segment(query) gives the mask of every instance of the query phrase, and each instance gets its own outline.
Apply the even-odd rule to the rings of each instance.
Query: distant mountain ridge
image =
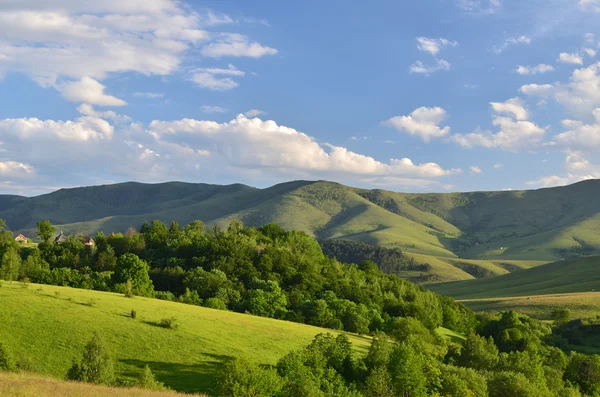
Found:
[[[0,215],[12,230],[33,235],[36,221],[48,219],[67,233],[123,232],[130,227],[138,227],[146,220],[176,221],[183,224],[199,219],[209,225],[229,223],[232,219],[239,219],[246,225],[255,226],[275,222],[289,229],[302,230],[320,239],[353,239],[389,247],[397,247],[408,253],[446,258],[553,261],[558,259],[600,253],[600,180],[590,180],[568,186],[528,191],[519,191],[416,194],[354,188],[327,181],[293,181],[262,189],[241,185],[216,185],[173,182],[158,184],[125,183],[113,185],[63,189],[52,193],[30,198],[0,194]]]

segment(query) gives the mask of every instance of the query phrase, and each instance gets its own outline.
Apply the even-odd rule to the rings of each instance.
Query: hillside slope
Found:
[[[353,239],[384,246],[398,248],[438,267],[445,277],[432,271],[437,281],[487,277],[562,259],[600,253],[600,208],[595,198],[600,196],[600,180],[590,180],[570,186],[530,191],[452,193],[442,194],[412,194],[354,188],[330,182],[295,181],[260,189],[238,184],[225,186],[176,182],[152,185],[134,183],[67,189],[36,197],[0,196],[0,218],[5,219],[12,230],[35,236],[35,225],[38,220],[48,219],[66,233],[124,232],[129,227],[138,228],[146,220],[158,219],[168,223],[174,220],[184,225],[198,218],[210,226],[216,224],[225,225],[235,218],[252,227],[275,221],[287,229],[302,230],[318,238]],[[458,258],[470,259],[474,262],[450,260]]]
[[[80,358],[84,346],[97,330],[106,340],[117,362],[118,379],[134,381],[147,364],[160,382],[178,391],[213,394],[223,363],[235,356],[244,356],[258,360],[261,364],[272,364],[292,350],[301,348],[310,343],[316,334],[329,332],[335,334],[339,332],[300,324],[164,301],[137,297],[132,299],[116,294],[44,285],[29,285],[26,289],[19,283],[3,283],[0,289],[0,340],[10,348],[17,361],[26,362],[31,371],[63,379],[74,359]],[[348,335],[356,349],[365,353],[370,342],[368,338]],[[158,324],[161,319],[174,317],[180,325],[177,330],[161,328]],[[137,317],[134,321],[129,315],[132,309],[136,310]]]
[[[600,256],[593,256],[573,259],[560,261],[521,271],[517,273],[508,274],[492,278],[444,283],[428,286],[434,292],[458,299],[494,298],[553,294],[575,293],[600,291]]]

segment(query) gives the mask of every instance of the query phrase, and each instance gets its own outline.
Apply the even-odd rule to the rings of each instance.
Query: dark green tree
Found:
[[[149,267],[147,263],[134,254],[125,254],[118,259],[113,277],[114,283],[117,284],[126,284],[129,279],[132,285],[132,291],[135,295],[146,296],[152,296],[154,289],[148,273]]]
[[[18,280],[21,264],[21,258],[17,249],[11,248],[5,252],[1,259],[0,272],[0,278],[8,281]]]
[[[42,240],[43,241],[47,243],[51,240],[56,230],[49,220],[45,220],[37,222],[37,233],[38,235]]]

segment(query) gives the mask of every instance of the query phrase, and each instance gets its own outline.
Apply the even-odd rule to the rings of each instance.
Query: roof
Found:
[[[56,243],[59,243],[66,242],[67,238],[62,232],[54,239],[55,244]]]

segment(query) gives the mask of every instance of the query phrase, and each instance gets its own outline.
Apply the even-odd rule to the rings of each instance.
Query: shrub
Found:
[[[159,325],[164,328],[171,329],[175,329],[179,328],[179,325],[176,319],[174,318],[163,318],[162,320],[161,318]]]
[[[55,291],[54,294],[56,298],[60,298],[61,294],[60,291]]]
[[[261,396],[265,397],[278,396],[282,389],[283,385],[283,381],[274,369],[263,369],[257,363],[242,358],[238,358],[226,364],[221,376],[219,395],[224,396]]]
[[[115,380],[114,367],[113,361],[107,346],[101,338],[96,332],[92,338],[85,347],[82,358],[80,362],[74,362],[67,374],[67,379],[70,380],[80,381],[98,384],[113,384]]]
[[[126,283],[124,285],[124,293],[125,297],[132,298],[134,297],[133,286],[131,279],[128,279]]]
[[[148,365],[146,365],[141,374],[136,385],[141,388],[153,390],[167,390],[163,383],[157,381],[154,375]]]
[[[130,316],[132,319],[136,319],[137,315],[137,314],[136,310],[132,309],[130,315]]]
[[[203,306],[209,308],[221,310],[227,310],[227,305],[220,298],[212,297],[214,298],[209,298],[204,302]]]
[[[0,371],[12,371],[16,370],[16,365],[14,361],[13,357],[10,351],[6,345],[0,342]]]
[[[176,300],[175,296],[172,292],[168,291],[156,291],[155,294],[155,298],[157,299],[169,301],[173,301]]]

